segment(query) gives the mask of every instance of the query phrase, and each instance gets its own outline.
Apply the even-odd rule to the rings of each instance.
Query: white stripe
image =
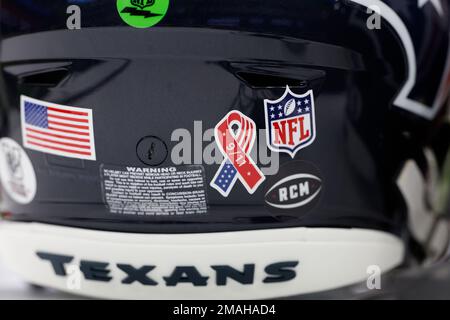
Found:
[[[89,133],[90,131],[90,129],[82,129],[74,128],[67,126],[52,124],[48,124],[52,127],[65,130],[69,130],[82,133]]]
[[[68,139],[59,138],[38,133],[30,131],[27,131],[28,134],[33,135],[37,137],[45,139],[49,139],[65,143],[71,143],[76,144],[82,146],[90,146],[90,143],[88,142],[84,142],[76,141]],[[88,139],[87,137],[86,139]]]
[[[81,148],[70,146],[65,146],[57,143],[53,143],[39,140],[31,138],[27,138],[27,143],[31,142],[48,145],[54,147],[68,149],[74,150],[76,151],[89,152],[92,150],[88,149]],[[42,146],[40,147],[43,148],[47,149],[46,147]],[[51,150],[53,149],[49,148],[47,148]]]
[[[54,134],[70,137],[79,138],[90,139],[92,140],[90,136],[89,135],[85,135],[73,134],[57,131],[49,129],[45,129],[29,125],[25,128],[27,129],[31,129],[38,130],[49,133]],[[29,131],[30,133],[32,132],[30,131]],[[66,127],[65,129],[67,129]]]
[[[49,115],[48,118],[49,121],[53,121],[57,122],[70,124],[72,125],[85,126],[89,126],[89,123],[87,122],[81,122],[66,120],[53,117]]]
[[[69,114],[48,110],[48,112],[47,112],[49,117],[52,116],[57,116],[68,117],[81,120],[88,120],[89,118],[88,114],[87,116],[85,116]]]

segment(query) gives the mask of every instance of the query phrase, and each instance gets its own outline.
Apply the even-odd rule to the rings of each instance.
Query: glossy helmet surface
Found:
[[[79,293],[99,297],[202,298],[213,292],[223,298],[256,298],[279,297],[328,290],[364,281],[371,264],[386,272],[410,259],[424,260],[421,231],[411,231],[412,213],[445,211],[447,198],[440,187],[449,146],[447,101],[450,77],[449,1],[375,0],[247,0],[207,0],[171,1],[163,19],[149,29],[129,26],[113,0],[78,2],[82,28],[68,31],[69,1],[1,2],[0,57],[0,131],[2,146],[2,211],[5,260],[32,282],[66,290],[70,264],[80,267],[83,285]],[[146,5],[138,1],[129,1],[130,10],[151,12],[158,0]],[[148,265],[146,278],[136,276],[136,269]],[[233,146],[219,136],[228,133]],[[433,254],[440,256],[444,250],[440,244]],[[39,267],[30,273],[28,263]]]

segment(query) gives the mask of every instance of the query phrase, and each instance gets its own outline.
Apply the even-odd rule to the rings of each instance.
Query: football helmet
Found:
[[[29,282],[85,296],[104,298],[166,299],[240,299],[283,298],[325,292],[362,283],[367,292],[378,292],[380,278],[390,273],[437,262],[447,255],[450,164],[449,145],[450,1],[390,0],[241,0],[138,1],[134,0],[48,1],[2,1],[0,5],[0,160],[1,198],[0,255],[3,262]]]

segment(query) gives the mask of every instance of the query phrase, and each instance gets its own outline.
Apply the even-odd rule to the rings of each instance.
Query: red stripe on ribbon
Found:
[[[216,128],[216,140],[225,157],[228,158],[236,169],[240,177],[241,182],[250,190],[254,191],[265,177],[249,156],[247,152],[251,146],[256,129],[252,120],[236,111],[232,111],[220,122]],[[237,136],[241,138],[241,145],[232,133],[232,125],[236,122],[241,123],[240,128],[241,132]]]

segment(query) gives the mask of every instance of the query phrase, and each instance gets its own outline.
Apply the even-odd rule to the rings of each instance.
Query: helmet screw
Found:
[[[155,136],[148,136],[139,140],[137,144],[136,149],[137,155],[140,161],[145,164],[151,166],[158,166],[166,160],[168,154],[168,150],[167,146],[164,141],[159,138]]]

